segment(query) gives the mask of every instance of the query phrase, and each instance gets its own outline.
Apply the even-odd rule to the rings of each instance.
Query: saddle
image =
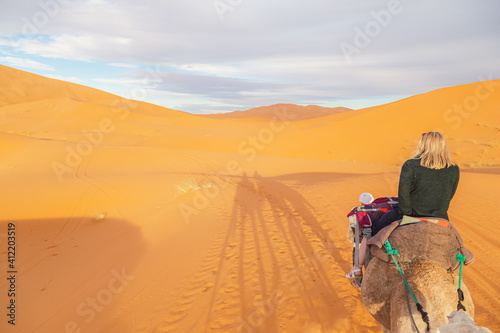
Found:
[[[464,247],[462,238],[454,226],[447,219],[427,217],[419,218],[404,216],[402,220],[396,221],[380,230],[376,235],[368,240],[367,243],[370,247],[370,251],[371,255],[387,263],[392,263],[392,259],[386,252],[384,246],[385,241],[388,239],[393,248],[397,249],[400,255],[398,261],[404,264],[419,260],[431,261],[450,272],[452,272],[459,268],[459,263],[456,258],[457,253],[465,256],[465,266],[470,264],[476,259],[470,250]]]

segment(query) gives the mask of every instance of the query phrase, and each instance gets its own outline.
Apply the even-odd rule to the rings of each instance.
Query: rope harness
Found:
[[[466,311],[466,309],[464,305],[460,302],[464,301],[464,295],[462,290],[461,290],[462,270],[463,264],[465,260],[465,256],[461,254],[457,254],[456,257],[457,261],[461,264],[460,265],[459,282],[457,291],[458,295],[458,298],[457,311],[461,310]]]
[[[388,240],[386,240],[383,246],[387,249],[387,254],[391,256],[399,272],[402,277],[405,284],[405,295],[407,303],[408,309],[412,322],[418,333],[420,333],[414,321],[407,295],[407,288],[410,293],[417,307],[417,309],[420,313],[424,322],[425,322],[427,326],[426,331],[430,331],[430,325],[428,315],[423,309],[422,305],[418,302],[409,285],[404,275],[403,269],[399,265],[397,261],[396,256],[400,256],[397,250],[392,248],[392,247]]]
[[[422,319],[427,325],[426,331],[430,331],[430,327],[428,315],[423,309],[422,305],[418,302],[416,298],[408,284],[403,271],[402,266],[400,267],[395,256],[399,257],[400,256],[397,250],[392,248],[392,247],[388,240],[386,240],[383,246],[387,249],[387,254],[391,256],[397,268],[405,283],[405,295],[409,313],[413,324],[417,331],[419,333],[419,331],[414,321],[408,299],[407,292],[407,288],[410,293],[416,305],[419,312],[421,313]],[[457,261],[460,263],[460,267],[459,280],[457,292],[458,294],[458,298],[457,311],[461,310],[466,311],[465,307],[462,303],[464,300],[464,295],[461,289],[462,272],[463,264],[465,261],[465,256],[461,254],[457,254],[456,257]]]

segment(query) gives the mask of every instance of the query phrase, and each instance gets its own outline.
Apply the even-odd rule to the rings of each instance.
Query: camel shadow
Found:
[[[333,326],[338,318],[346,318],[350,316],[348,310],[338,304],[340,297],[331,282],[332,277],[321,256],[327,255],[337,262],[343,261],[328,232],[319,220],[313,206],[297,191],[274,178],[264,177],[256,173],[252,178],[244,174],[237,183],[229,224],[219,256],[217,271],[221,273],[228,264],[228,257],[233,246],[238,247],[232,270],[237,279],[237,288],[239,313],[238,332],[274,332],[282,330],[282,315],[287,312],[288,317],[301,316],[301,321],[319,323],[325,328]],[[215,286],[205,327],[208,327],[213,317],[211,313],[215,307],[216,291],[221,289],[226,280],[224,276],[218,275],[215,280]],[[335,315],[324,311],[325,307],[335,309]]]

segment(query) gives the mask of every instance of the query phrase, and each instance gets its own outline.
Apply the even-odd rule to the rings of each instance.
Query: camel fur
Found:
[[[456,254],[466,250],[451,228],[447,228],[429,223],[420,223],[412,225],[407,225],[396,228],[394,225],[386,227],[394,230],[387,240],[398,250],[404,259],[400,263],[408,283],[418,302],[428,314],[431,331],[448,322],[448,314],[457,309],[459,276],[457,268]],[[387,258],[380,255],[382,249],[377,246],[372,246],[377,255],[372,259],[365,272],[361,287],[362,300],[368,310],[373,316],[384,328],[384,332],[415,332],[410,316],[405,295],[405,285],[403,279],[394,263]],[[423,320],[410,293],[407,291],[408,300],[413,318],[420,332],[426,332],[426,325]],[[465,307],[468,314],[473,318],[474,314],[474,305],[467,287],[462,280],[461,287],[465,298],[462,303]],[[441,233],[442,244],[436,244],[436,233]],[[425,247],[425,251],[421,251],[419,247]],[[384,228],[379,233],[385,234]],[[450,256],[456,261],[450,260]],[[471,253],[467,255],[470,259]]]
[[[405,295],[403,279],[395,266],[384,262],[379,259],[375,258],[370,263],[365,273],[361,287],[362,300],[368,310],[379,323],[383,326],[385,330],[392,333],[403,332],[414,332],[408,310]],[[457,309],[458,297],[457,293],[458,285],[458,274],[450,274],[443,268],[430,261],[418,261],[403,265],[405,276],[417,300],[428,314],[430,322],[431,331],[443,324],[447,323],[447,315]],[[420,332],[426,332],[426,326],[422,319],[410,294],[408,292],[408,299],[414,320]],[[474,317],[474,306],[469,291],[463,282],[461,287],[465,299],[462,303],[471,317]]]

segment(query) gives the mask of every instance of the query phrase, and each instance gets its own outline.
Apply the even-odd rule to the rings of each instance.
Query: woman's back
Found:
[[[440,133],[433,132],[429,132],[422,139],[417,148],[416,156],[406,161],[401,170],[398,195],[399,197],[399,211],[401,215],[406,215],[418,217],[438,217],[448,219],[447,213],[450,202],[454,195],[458,186],[460,170],[458,166],[453,163],[449,157],[449,153],[444,139]]]

